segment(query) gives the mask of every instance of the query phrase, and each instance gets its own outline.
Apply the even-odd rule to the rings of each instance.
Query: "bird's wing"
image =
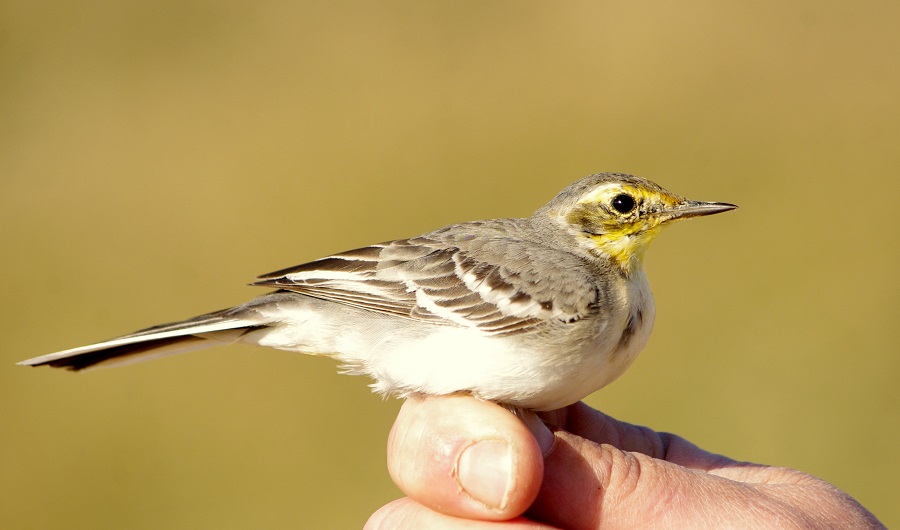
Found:
[[[582,318],[596,306],[598,293],[583,262],[574,256],[500,234],[479,234],[475,237],[467,237],[458,230],[450,230],[450,238],[440,231],[422,237],[394,241],[353,250],[261,276],[254,285],[274,287],[375,312],[437,323],[462,325],[494,334],[525,331],[552,320],[571,322]]]

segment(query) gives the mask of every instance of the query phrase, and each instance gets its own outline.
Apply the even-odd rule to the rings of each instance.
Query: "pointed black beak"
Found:
[[[686,200],[675,206],[667,213],[671,216],[669,220],[710,215],[735,209],[738,206],[727,203],[694,201]]]

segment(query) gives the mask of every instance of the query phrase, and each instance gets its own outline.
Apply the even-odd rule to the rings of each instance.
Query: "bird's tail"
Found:
[[[134,333],[98,343],[49,354],[22,361],[19,365],[34,366],[48,365],[76,371],[103,366],[121,365],[238,341],[244,334],[265,326],[242,318],[234,309],[228,309],[199,316],[187,320],[154,326]]]

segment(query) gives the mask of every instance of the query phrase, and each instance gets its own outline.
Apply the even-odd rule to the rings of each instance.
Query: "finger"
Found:
[[[411,498],[434,511],[453,516],[489,520],[507,520],[522,514],[537,495],[543,471],[542,452],[535,438],[521,421],[500,406],[467,396],[446,396],[448,397],[411,398],[403,405],[389,437],[388,448],[388,469],[395,483]]]
[[[599,444],[564,431],[556,431],[556,444],[545,460],[544,478],[539,495],[526,515],[530,518],[563,528],[578,530],[646,527],[675,528],[718,528],[737,524],[747,527],[759,527],[780,521],[785,524],[795,521],[798,513],[787,503],[781,502],[766,489],[690,469],[636,452],[623,451],[607,444]]]
[[[764,466],[735,461],[726,457],[706,451],[678,436],[668,433],[658,432],[643,426],[635,425],[617,420],[590,407],[581,401],[568,407],[540,414],[546,421],[559,428],[596,443],[611,445],[623,451],[640,453],[658,459],[667,461],[691,469],[722,474],[735,477],[751,474]]]
[[[621,450],[640,453],[694,470],[701,471],[741,482],[778,483],[791,483],[804,474],[788,469],[775,470],[771,467],[748,462],[737,461],[721,455],[707,451],[674,434],[655,431],[649,428],[620,421],[590,407],[581,401],[568,407],[547,413],[549,421],[563,429],[595,442],[609,444]]]
[[[409,498],[405,498],[392,502],[375,512],[365,525],[364,530],[419,530],[423,529],[436,530],[556,530],[552,527],[541,523],[533,522],[521,517],[506,521],[481,521],[457,518],[436,512],[425,507]]]
[[[668,441],[667,437],[648,428],[631,424],[617,420],[590,407],[581,401],[565,408],[540,414],[547,422],[559,428],[595,442],[610,444],[622,450],[642,453],[652,457],[661,459],[665,456]]]
[[[648,488],[659,480],[651,458],[638,454],[621,451],[607,444],[599,444],[564,431],[557,431],[555,444],[551,453],[546,457],[544,478],[540,493],[528,513],[529,517],[571,530],[582,530],[602,528],[639,527],[645,524],[661,524],[655,512],[658,507],[653,505],[668,497],[646,497]]]

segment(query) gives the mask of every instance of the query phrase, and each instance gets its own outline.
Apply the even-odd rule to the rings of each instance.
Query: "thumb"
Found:
[[[388,448],[388,469],[396,485],[415,501],[439,513],[463,518],[498,521],[511,519],[522,514],[537,494],[543,470],[542,451],[536,439],[522,422],[498,405],[466,396],[448,396],[439,398],[410,397],[403,405],[389,437]],[[547,448],[552,444],[552,435],[545,429]]]

